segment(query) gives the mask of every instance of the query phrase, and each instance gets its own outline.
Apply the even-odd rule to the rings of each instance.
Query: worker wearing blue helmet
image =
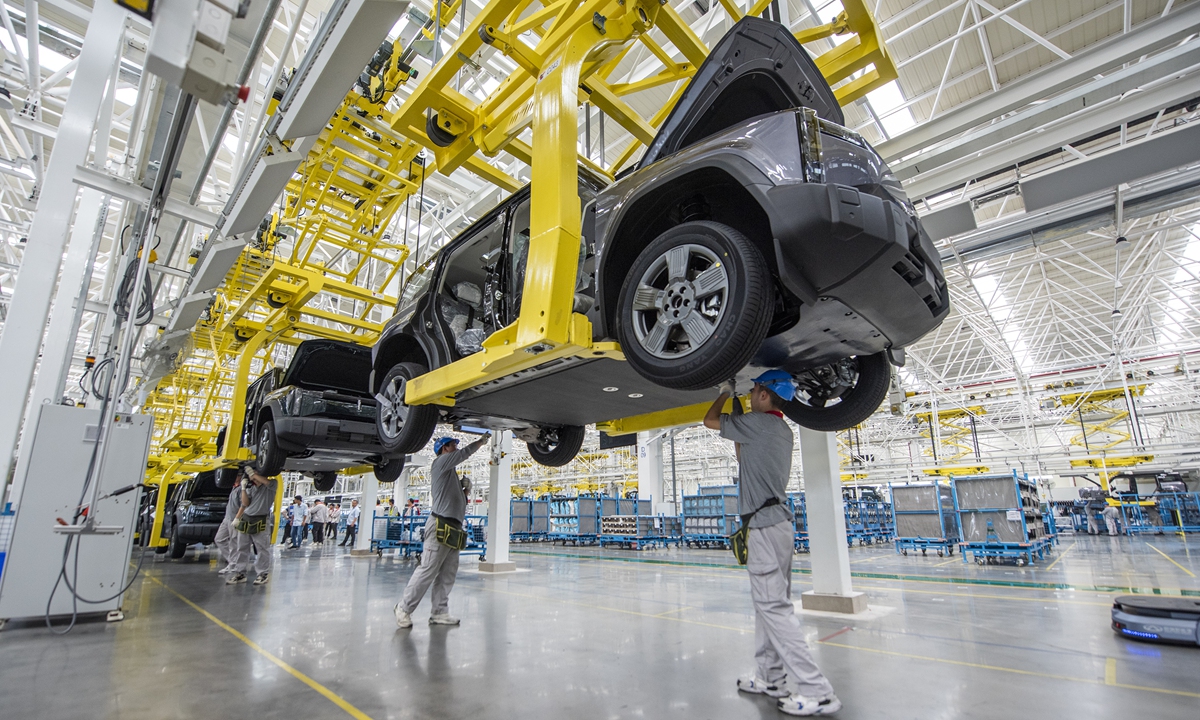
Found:
[[[469,481],[459,477],[456,468],[485,444],[492,435],[486,433],[478,439],[459,450],[457,439],[450,437],[438,438],[434,444],[435,458],[431,465],[431,513],[425,525],[420,564],[409,580],[401,600],[394,608],[397,626],[403,628],[412,628],[411,615],[432,584],[432,610],[429,625],[459,625],[459,620],[449,614],[448,599],[456,578],[460,550],[450,539],[454,534],[445,532],[447,527],[461,533],[466,509],[466,498],[469,491]]]
[[[738,691],[777,698],[777,709],[791,715],[829,715],[841,709],[841,703],[810,653],[791,601],[792,558],[794,551],[794,527],[786,499],[786,486],[790,476],[794,437],[781,409],[796,396],[796,385],[788,372],[771,369],[755,378],[749,395],[751,413],[730,415],[722,412],[726,401],[737,392],[733,380],[720,386],[720,394],[703,419],[706,427],[720,431],[721,436],[736,443],[739,448],[739,511],[743,525],[748,527],[746,565],[748,570],[755,616],[757,670],[753,675],[737,680]],[[790,692],[787,686],[789,677],[795,687]]]

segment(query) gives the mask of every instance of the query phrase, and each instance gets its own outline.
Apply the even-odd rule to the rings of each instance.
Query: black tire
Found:
[[[427,117],[426,130],[427,134],[431,142],[438,147],[448,147],[455,142],[459,137],[447,131],[440,126],[437,113]]]
[[[334,488],[337,480],[337,471],[328,471],[326,472],[317,472],[313,474],[314,489],[319,492],[328,492]]]
[[[154,549],[155,554],[160,555],[167,554],[169,549],[169,545],[165,545],[161,546],[156,546]]]
[[[220,468],[215,471],[215,484],[218,489],[232,489],[236,481],[238,470],[237,468]]]
[[[757,248],[737,229],[711,221],[686,222],[667,230],[641,252],[626,277],[618,300],[618,336],[627,361],[643,377],[661,386],[684,390],[704,390],[731,378],[751,360],[765,338],[773,315],[773,285],[767,263]],[[683,261],[672,266],[670,252],[675,251],[674,259]],[[670,277],[682,269],[682,276]],[[693,333],[704,336],[693,340]],[[700,281],[701,276],[712,280]]]
[[[282,472],[286,459],[286,453],[278,444],[274,428],[273,422],[268,420],[259,428],[255,466],[259,473],[268,477],[277,475]]]
[[[854,386],[845,391],[835,404],[820,406],[810,405],[799,399],[786,403],[783,413],[796,424],[813,430],[829,432],[844,430],[860,424],[873,414],[887,396],[891,380],[890,366],[884,352],[872,355],[853,358],[857,361],[858,378]]]
[[[181,542],[173,531],[169,541],[168,550],[170,558],[176,560],[181,559],[185,556],[188,544]]]
[[[398,457],[386,458],[384,462],[374,466],[374,475],[380,483],[394,483],[401,475],[405,466],[407,458],[406,456],[400,456]]]
[[[439,417],[438,408],[433,405],[408,406],[402,403],[407,381],[427,373],[427,368],[416,363],[405,362],[396,364],[387,372],[376,395],[377,403],[377,432],[380,443],[390,457],[418,452],[428,443],[436,427]]]
[[[552,467],[561,467],[572,461],[581,449],[585,434],[585,429],[581,426],[562,426],[562,427],[543,430],[537,443],[527,443],[528,450],[532,458],[541,465]]]

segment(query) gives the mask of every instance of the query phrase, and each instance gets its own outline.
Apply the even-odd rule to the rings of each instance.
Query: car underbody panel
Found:
[[[561,370],[547,372],[543,370],[525,381],[505,384],[493,389],[485,387],[462,393],[457,400],[453,414],[464,417],[468,415],[518,419],[541,425],[585,425],[710,401],[716,397],[715,390],[697,391],[681,391],[662,387],[642,377],[628,363],[610,359],[596,359],[561,364]]]

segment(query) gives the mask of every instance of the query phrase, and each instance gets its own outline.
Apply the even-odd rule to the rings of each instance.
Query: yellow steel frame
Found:
[[[986,410],[981,406],[972,406],[965,408],[952,408],[945,410],[939,410],[936,414],[936,423],[947,432],[940,437],[938,461],[942,463],[953,463],[973,453],[975,449],[972,445],[967,445],[963,441],[971,435],[971,428],[960,423],[973,417],[985,414]],[[929,427],[929,423],[934,420],[934,412],[917,412],[913,416],[923,423],[920,435],[934,443],[933,434]],[[932,448],[922,450],[922,454],[932,456],[933,452]],[[955,452],[945,453],[945,447],[955,448]]]
[[[399,70],[400,47],[366,94],[351,90],[287,187],[283,201],[225,279],[206,318],[193,330],[193,347],[180,367],[150,391],[144,407],[157,418],[149,479],[165,491],[183,474],[250,459],[250,450],[238,447],[248,379],[269,365],[276,349],[313,335],[371,344],[381,327],[370,311],[395,303],[382,292],[403,265],[409,249],[382,236],[382,229],[432,170],[450,174],[460,167],[511,192],[521,184],[484,160],[503,151],[533,166],[531,242],[521,315],[516,322],[489,337],[481,352],[410,382],[407,402],[453,405],[455,392],[567,355],[624,360],[617,343],[593,341],[589,320],[571,311],[581,224],[576,175],[580,163],[609,180],[653,137],[709,50],[668,3],[642,0],[493,0],[472,20],[453,46],[394,113],[386,109],[396,90],[410,78]],[[843,0],[845,13],[829,25],[796,34],[801,43],[848,32],[856,36],[817,58],[817,65],[836,88],[837,99],[846,104],[895,77],[895,70],[864,0]],[[577,155],[578,105],[592,102],[634,137],[617,161],[608,167]],[[480,103],[453,89],[453,79],[486,39],[521,67]],[[699,422],[706,403],[601,423],[604,432],[623,433]],[[636,82],[614,82],[612,72],[637,42],[664,65],[661,71]],[[648,88],[676,84],[671,99],[649,118],[643,118],[623,99]],[[448,148],[436,147],[425,134],[426,113],[436,111],[441,128],[458,137]],[[647,33],[654,26],[662,32],[681,60]],[[320,256],[353,256],[349,265],[325,265]],[[458,0],[440,13],[443,27],[457,15]],[[732,0],[721,1],[735,21],[743,14]],[[187,432],[199,433],[188,447],[173,445]],[[215,447],[217,427],[229,427],[223,447]],[[435,163],[416,160],[422,146],[433,152]],[[757,0],[747,14],[760,14],[769,0]],[[321,298],[337,300],[337,310],[319,307]],[[532,143],[519,137],[531,129]]]

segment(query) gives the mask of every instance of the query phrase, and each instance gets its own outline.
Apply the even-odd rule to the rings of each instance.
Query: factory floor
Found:
[[[429,627],[427,598],[418,610],[412,630],[396,630],[391,610],[415,564],[402,558],[358,559],[333,546],[280,552],[269,586],[223,586],[213,554],[192,552],[179,562],[149,562],[127,596],[125,621],[84,623],[62,638],[36,623],[11,624],[0,635],[0,704],[4,717],[31,718],[398,718],[782,718],[769,698],[737,694],[734,679],[753,668],[753,625],[747,579],[726,551],[689,549],[629,551],[542,544],[514,545],[513,557],[523,572],[490,577],[477,573],[475,558],[464,558],[450,603],[461,627]],[[818,660],[845,704],[838,718],[887,719],[1051,717],[1197,719],[1200,706],[1200,648],[1144,644],[1116,637],[1108,627],[1111,598],[1127,591],[1200,595],[1200,537],[1065,537],[1053,556],[1034,567],[963,564],[960,559],[897,555],[890,545],[850,549],[856,589],[867,592],[872,610],[860,618],[805,613],[800,618]],[[794,596],[810,586],[807,555],[794,561]]]

